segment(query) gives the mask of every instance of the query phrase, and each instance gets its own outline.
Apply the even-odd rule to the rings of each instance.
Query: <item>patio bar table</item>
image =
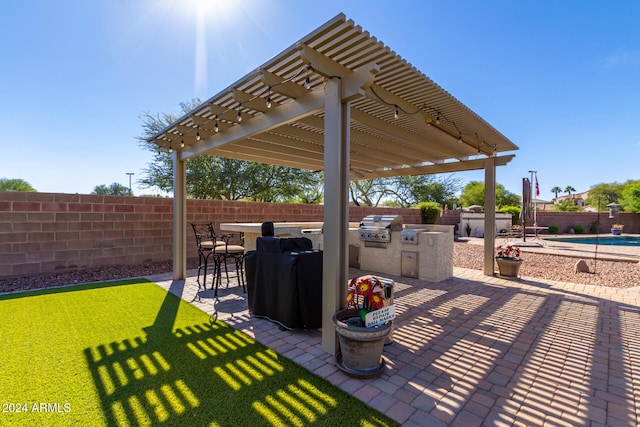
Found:
[[[223,223],[218,227],[223,231],[230,231],[244,233],[244,244],[246,251],[256,250],[256,239],[262,235],[262,223]],[[277,237],[302,237],[304,229],[322,229],[323,222],[276,222],[274,225],[274,235]],[[315,248],[318,249],[316,239],[312,239]]]

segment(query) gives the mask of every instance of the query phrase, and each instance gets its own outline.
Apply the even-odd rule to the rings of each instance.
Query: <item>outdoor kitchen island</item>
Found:
[[[372,243],[361,240],[362,223],[350,223],[348,240],[349,248],[349,266],[381,274],[412,277],[427,281],[436,282],[444,280],[453,276],[453,251],[454,233],[453,226],[426,224],[403,224],[396,230],[387,229],[388,237],[382,239],[389,241]],[[310,239],[314,249],[327,250],[323,247],[322,222],[303,222],[293,223],[274,223],[274,235],[284,237],[306,237]],[[244,232],[244,244],[246,251],[255,250],[256,240],[261,234],[261,223],[224,223],[219,225],[222,232]],[[384,233],[373,233],[380,235]]]
[[[453,277],[453,253],[454,231],[453,226],[427,224],[402,224],[402,218],[372,216],[365,217],[358,229],[349,231],[350,266],[378,273],[409,277],[432,282],[437,282]]]

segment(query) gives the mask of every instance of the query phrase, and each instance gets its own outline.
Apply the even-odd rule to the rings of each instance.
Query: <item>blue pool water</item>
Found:
[[[634,236],[604,236],[597,239],[597,243],[600,245],[625,246],[640,247],[640,237]],[[583,238],[579,237],[560,237],[558,238],[548,238],[546,240],[579,244],[596,244],[596,238],[594,237]]]

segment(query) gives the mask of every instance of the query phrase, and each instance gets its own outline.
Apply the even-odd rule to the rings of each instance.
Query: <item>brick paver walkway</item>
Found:
[[[484,276],[480,271],[455,268],[454,278],[438,283],[423,282],[403,277],[394,277],[396,314],[393,343],[385,347],[386,370],[379,378],[367,380],[349,378],[337,368],[333,356],[322,351],[320,331],[285,331],[269,321],[249,316],[245,296],[232,278],[232,288],[220,290],[215,301],[211,290],[199,292],[194,274],[182,285],[158,276],[150,278],[209,313],[216,311],[219,318],[376,408],[406,426],[507,426],[518,425],[583,426],[640,426],[640,288],[617,289],[525,278],[512,281]],[[351,276],[367,273],[352,269]]]

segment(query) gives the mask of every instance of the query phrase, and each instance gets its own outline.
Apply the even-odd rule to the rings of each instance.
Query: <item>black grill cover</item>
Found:
[[[246,254],[246,267],[248,300],[248,308],[253,315],[266,317],[288,328],[316,329],[322,327],[322,251],[312,249],[312,242],[307,238],[258,237],[256,251],[251,251]]]

